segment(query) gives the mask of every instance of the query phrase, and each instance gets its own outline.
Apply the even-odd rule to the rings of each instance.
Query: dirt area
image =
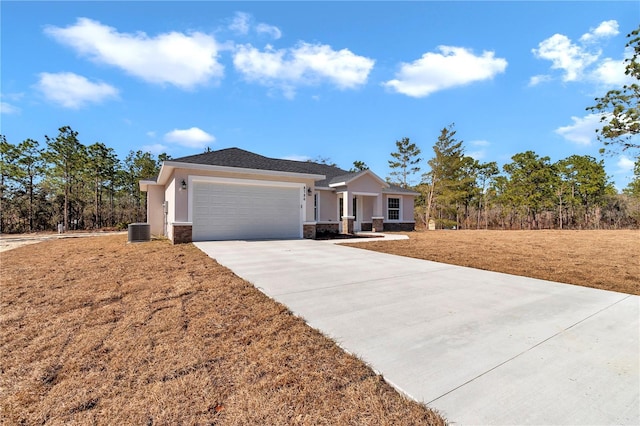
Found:
[[[113,232],[115,231],[103,232],[105,231],[95,232],[74,231],[59,234],[51,232],[42,232],[26,234],[0,234],[0,253],[6,251],[26,245],[33,244],[53,239],[74,238],[80,238],[94,236],[101,236],[127,234],[127,231]]]
[[[100,237],[53,239],[7,251],[0,255],[0,360],[0,424],[216,424],[339,425],[444,424],[442,418],[424,406],[403,397],[360,360],[348,354],[303,321],[191,245],[173,246],[164,240],[128,245],[124,235]]]
[[[372,241],[354,245],[360,248],[428,260],[578,285],[640,295],[640,230],[548,231],[483,231],[459,230],[455,231],[418,231],[407,234],[411,239],[385,242]]]

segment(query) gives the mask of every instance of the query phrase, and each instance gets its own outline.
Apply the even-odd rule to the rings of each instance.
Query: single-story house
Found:
[[[156,179],[139,181],[141,190],[147,193],[147,219],[152,234],[166,236],[174,243],[211,240],[298,238],[313,238],[328,233],[351,233],[361,231],[414,230],[414,199],[417,193],[388,183],[369,170],[352,173],[334,166],[312,162],[269,158],[237,148],[230,148],[164,161]]]

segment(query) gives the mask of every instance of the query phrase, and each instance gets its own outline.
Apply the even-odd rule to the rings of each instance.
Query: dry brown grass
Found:
[[[457,231],[427,231],[407,233],[409,240],[353,244],[358,247],[382,252],[452,264],[608,290],[640,295],[640,231],[635,230],[565,231],[482,231],[461,230]]]
[[[165,241],[126,245],[124,236],[98,238],[53,240],[1,253],[0,423],[11,424],[443,424],[443,420],[432,411],[401,396],[368,367],[290,313],[283,305],[276,303],[190,245],[172,246]]]

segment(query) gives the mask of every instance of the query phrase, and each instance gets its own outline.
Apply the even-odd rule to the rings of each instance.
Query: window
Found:
[[[318,194],[317,191],[314,195],[314,221],[318,221],[319,214],[318,209]]]
[[[355,196],[353,199],[353,215],[356,219],[357,221],[357,199]]]
[[[388,198],[388,215],[387,213],[388,220],[399,220],[400,218],[400,199],[398,198]]]

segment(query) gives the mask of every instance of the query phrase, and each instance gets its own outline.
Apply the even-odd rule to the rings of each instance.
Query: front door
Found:
[[[354,227],[354,232],[358,232],[361,231],[362,214],[361,213],[361,199],[356,196],[353,199],[353,205]]]

